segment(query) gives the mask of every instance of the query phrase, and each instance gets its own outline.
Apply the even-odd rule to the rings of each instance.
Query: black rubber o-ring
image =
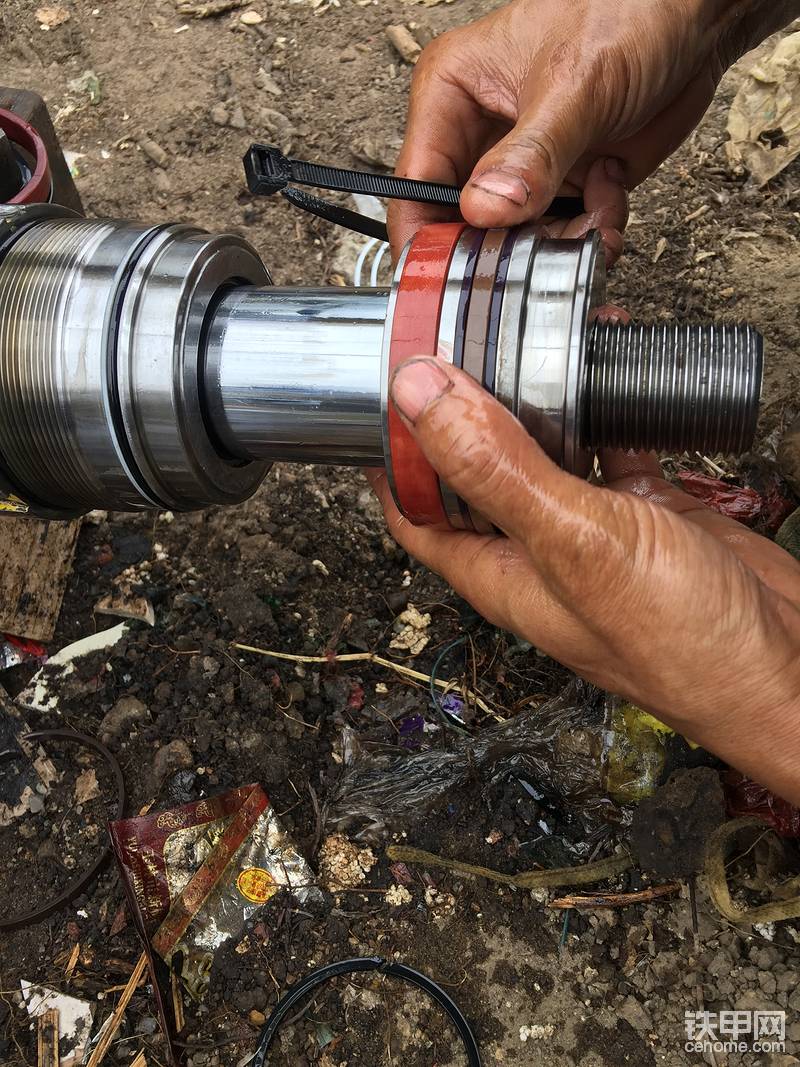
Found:
[[[25,913],[19,913],[8,918],[0,918],[0,931],[11,931],[43,921],[65,906],[82,893],[97,876],[110,857],[111,847],[109,843],[90,867],[79,875],[59,896],[41,908]],[[114,816],[115,821],[123,817],[126,799],[124,778],[118,762],[109,750],[95,738],[69,729],[38,731],[23,735],[22,739],[28,741],[49,739],[72,742],[92,749],[102,756],[114,775],[117,792],[117,809]]]
[[[315,987],[343,974],[378,971],[382,974],[398,978],[423,990],[442,1008],[452,1021],[462,1040],[467,1055],[469,1067],[481,1067],[480,1052],[475,1038],[463,1014],[449,995],[439,986],[424,975],[402,964],[388,962],[378,956],[351,959],[324,966],[313,971],[279,1001],[262,1029],[252,1062],[253,1067],[264,1067],[267,1052],[280,1025],[294,1006]]]

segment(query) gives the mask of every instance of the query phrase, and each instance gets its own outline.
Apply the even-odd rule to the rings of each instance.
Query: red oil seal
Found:
[[[438,357],[439,321],[450,261],[465,224],[461,223],[431,224],[420,230],[412,240],[398,286],[392,325],[388,371],[390,381],[395,369],[407,359],[422,356]],[[402,513],[414,524],[447,524],[437,475],[426,459],[392,403],[388,403],[388,439],[396,500]]]
[[[21,190],[7,202],[10,204],[48,203],[50,199],[52,186],[51,175],[47,152],[44,142],[34,127],[9,110],[0,109],[0,126],[13,144],[27,153],[30,158],[31,176]]]

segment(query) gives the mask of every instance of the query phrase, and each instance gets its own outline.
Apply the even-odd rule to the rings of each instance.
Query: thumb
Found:
[[[554,511],[562,519],[566,514],[585,512],[588,485],[557,468],[515,417],[467,374],[439,359],[415,358],[403,362],[394,373],[390,387],[391,398],[429,462],[453,490],[509,536],[526,545],[544,546],[538,527],[550,525]]]
[[[462,194],[460,204],[463,218],[474,227],[487,228],[511,226],[541,216],[558,193],[566,175],[588,146],[588,133],[592,128],[587,107],[579,97],[548,94],[543,95],[529,104],[511,131],[478,161]]]

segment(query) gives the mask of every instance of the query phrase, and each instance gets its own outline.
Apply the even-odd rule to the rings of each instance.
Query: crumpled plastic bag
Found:
[[[763,186],[800,155],[800,32],[783,37],[770,56],[752,68],[735,97],[728,116],[728,156],[734,162],[744,164],[759,186]]]
[[[562,692],[539,707],[532,706],[507,721],[489,726],[476,736],[447,735],[448,747],[401,753],[391,746],[363,748],[353,730],[344,731],[344,772],[330,798],[326,824],[327,831],[345,830],[358,838],[377,841],[391,822],[420,817],[437,805],[455,789],[469,782],[485,788],[513,773],[525,780],[582,830],[583,846],[588,854],[606,835],[611,823],[625,821],[626,813],[607,796],[602,777],[605,725],[605,693],[575,678]]]

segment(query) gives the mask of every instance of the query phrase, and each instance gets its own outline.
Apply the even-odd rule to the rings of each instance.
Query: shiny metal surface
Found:
[[[381,425],[381,350],[389,295],[387,290],[328,287],[321,289],[234,289],[221,298],[208,329],[205,378],[208,418],[225,451],[236,458],[383,466],[383,445]]]
[[[120,403],[125,432],[138,466],[161,505],[182,509],[241,501],[254,492],[266,473],[267,464],[231,461],[219,451],[202,416],[205,385],[201,369],[209,311],[221,290],[243,280],[259,285],[270,280],[255,252],[241,239],[228,235],[216,237],[183,227],[173,227],[155,240],[141,257],[131,277],[120,314],[117,359]]]
[[[587,368],[585,393],[579,408],[583,412],[582,440],[587,449],[599,441],[612,448],[665,449],[681,451],[689,439],[697,450],[707,454],[740,453],[749,447],[755,433],[762,373],[763,339],[753,327],[731,323],[718,326],[666,323],[649,326],[597,323],[591,327],[585,354]]]
[[[154,228],[128,224],[97,223],[81,219],[55,219],[41,221],[20,236],[0,262],[0,350],[5,356],[0,362],[0,452],[28,494],[58,508],[94,507],[93,501],[105,498],[124,510],[153,505],[151,500],[141,498],[141,492],[118,444],[113,425],[106,338],[125,262],[157,232]]]
[[[593,302],[603,298],[603,276],[597,271],[596,236],[591,234],[583,240],[558,240],[542,239],[538,242],[529,279],[520,347],[518,385],[518,418],[557,465],[577,473],[587,473],[581,469],[584,457],[576,446],[577,430],[574,407],[578,393],[581,353],[578,349],[585,332],[589,309]]]
[[[508,267],[499,327],[497,362],[494,393],[497,399],[516,416],[518,407],[517,398],[517,387],[519,367],[519,353],[525,304],[537,238],[535,226],[528,226],[521,229],[514,245]]]
[[[402,254],[392,290],[271,289],[268,276],[256,253],[236,236],[213,237],[192,228],[82,219],[56,207],[0,208],[0,514],[29,512],[53,519],[100,507],[131,511],[160,506],[183,510],[243,500],[258,487],[272,460],[378,465],[385,461],[393,490],[387,435],[389,349],[396,287],[409,252]],[[591,323],[593,309],[604,299],[603,259],[596,236],[574,241],[539,239],[529,227],[503,237],[502,270],[485,271],[478,288],[493,331],[473,332],[473,366],[558,464],[577,474],[586,473],[595,446],[744,451],[754,435],[762,367],[762,338],[748,326],[623,326]],[[439,313],[438,355],[458,364],[463,356],[478,250],[485,235],[467,228],[455,248]],[[492,530],[443,484],[444,511],[453,527]]]

